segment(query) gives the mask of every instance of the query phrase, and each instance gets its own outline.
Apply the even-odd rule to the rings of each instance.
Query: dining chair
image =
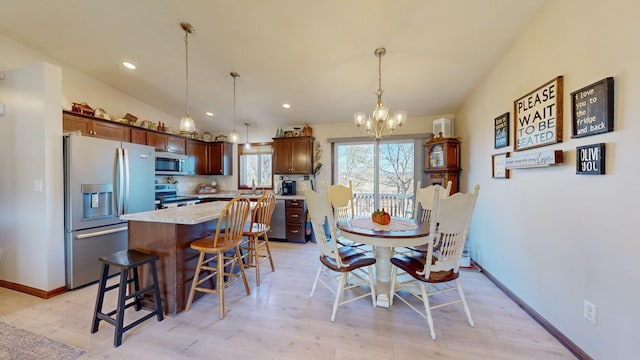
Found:
[[[336,226],[337,221],[344,219],[355,217],[355,208],[353,194],[352,183],[350,179],[348,186],[338,184],[329,186],[327,183],[324,184],[332,212],[334,221],[328,222],[333,234],[333,233],[337,234],[336,240],[338,244],[342,246],[359,247],[365,246],[365,244],[354,242],[345,238],[340,235],[340,231]],[[367,249],[367,251],[371,251],[371,249]]]
[[[416,185],[416,190],[414,206],[414,219],[418,220],[425,223],[429,223],[430,221],[434,200],[434,193],[436,185],[431,185],[421,188],[421,183],[419,180]],[[440,199],[445,198],[450,196],[452,186],[452,182],[448,181],[446,187],[441,187],[439,194]]]
[[[408,255],[396,255],[391,259],[393,280],[391,291],[392,296],[391,304],[396,297],[427,320],[432,339],[436,340],[436,335],[431,310],[453,304],[462,303],[469,325],[473,327],[474,323],[461,285],[459,281],[459,263],[468,233],[473,211],[479,190],[478,184],[471,193],[457,193],[447,198],[441,198],[437,195],[439,187],[435,189],[434,202],[431,213],[430,233],[427,252]],[[431,304],[429,297],[439,294],[444,294],[445,302]],[[410,294],[421,301],[425,311],[420,310],[412,304]],[[446,295],[452,290],[457,290],[458,297],[454,299]],[[410,276],[398,275],[398,269],[402,270]],[[439,243],[439,250],[433,250],[436,243]]]
[[[414,219],[418,221],[429,224],[430,222],[432,210],[434,203],[434,197],[436,192],[436,188],[439,188],[437,195],[440,199],[449,197],[452,186],[452,182],[448,180],[446,188],[439,185],[429,185],[421,189],[421,183],[419,180],[416,184],[416,189],[414,205]],[[414,252],[427,252],[427,245],[411,247],[399,248],[395,250],[396,254],[406,254]]]
[[[330,227],[331,236],[327,238],[324,228],[325,223],[334,221],[327,195],[307,189],[304,193],[318,248],[320,252],[320,264],[311,291],[310,297],[312,297],[319,282],[335,295],[331,317],[331,321],[335,321],[338,306],[346,304],[364,297],[371,296],[373,307],[376,300],[373,278],[373,269],[376,259],[371,255],[348,246],[341,246],[337,244],[335,231]],[[363,294],[356,295],[350,290],[369,285],[369,291]],[[330,284],[337,283],[337,289]],[[353,275],[347,282],[349,274]],[[347,291],[351,295],[347,299]]]
[[[271,218],[276,204],[275,194],[270,191],[266,191],[258,199],[254,208],[251,213],[251,220],[244,228],[243,235],[247,240],[241,243],[240,249],[246,251],[246,255],[243,255],[244,259],[244,267],[254,267],[256,271],[256,285],[260,287],[260,263],[268,260],[270,264],[272,271],[275,271],[267,233],[270,229]]]
[[[251,294],[243,265],[239,245],[243,238],[243,230],[249,214],[250,204],[248,198],[237,196],[228,202],[218,218],[215,234],[194,240],[189,247],[200,252],[185,310],[190,310],[195,292],[218,293],[219,299],[220,320],[224,318],[224,289],[242,278],[247,296]],[[209,282],[215,277],[213,288],[198,286],[205,282]],[[239,269],[239,273],[233,271],[236,265]],[[206,276],[201,277],[202,273]]]

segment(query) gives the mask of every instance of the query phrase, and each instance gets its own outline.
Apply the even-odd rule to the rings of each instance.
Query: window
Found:
[[[252,144],[248,149],[242,144],[238,144],[239,171],[238,182],[238,189],[251,189],[254,182],[257,189],[273,189],[272,158],[272,147],[271,143],[261,143],[259,144]]]
[[[383,208],[394,216],[411,217],[412,213],[415,181],[419,180],[420,170],[416,173],[415,168],[420,169],[419,165],[420,155],[416,152],[421,149],[419,140],[413,139],[392,139],[382,141],[377,145],[369,140],[365,141],[352,140],[348,141],[334,141],[333,156],[335,172],[333,182],[337,184],[347,185],[350,179],[352,182],[357,214],[368,214],[377,208]]]

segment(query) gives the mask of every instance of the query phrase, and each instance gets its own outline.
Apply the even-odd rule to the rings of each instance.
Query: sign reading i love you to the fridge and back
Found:
[[[578,138],[613,131],[614,125],[614,81],[612,77],[609,77],[571,93],[572,115],[572,138]]]

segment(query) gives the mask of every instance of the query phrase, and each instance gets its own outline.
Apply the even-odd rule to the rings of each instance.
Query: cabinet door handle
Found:
[[[296,218],[300,216],[296,214],[290,216]]]

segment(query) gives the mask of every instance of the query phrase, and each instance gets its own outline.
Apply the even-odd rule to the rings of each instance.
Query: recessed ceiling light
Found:
[[[121,63],[124,64],[122,65],[129,69],[134,70],[136,69],[136,65],[133,64],[129,62],[125,61]]]
[[[283,105],[282,103],[282,107],[286,109],[288,109],[292,106],[291,105],[287,103],[284,103]]]
[[[212,112],[211,112],[207,112],[204,114],[210,117],[212,117],[216,114]]]

